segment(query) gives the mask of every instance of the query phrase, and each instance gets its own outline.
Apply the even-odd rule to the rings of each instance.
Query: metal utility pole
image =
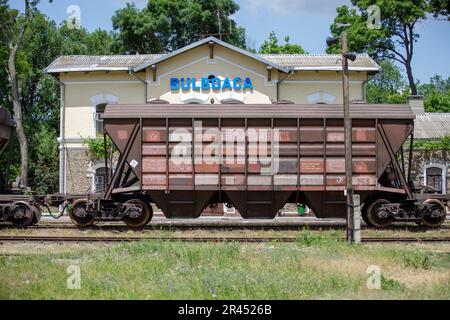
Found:
[[[349,85],[349,75],[348,60],[345,55],[348,49],[347,44],[347,34],[344,30],[341,35],[342,51],[343,55],[342,59],[343,81],[343,96],[344,118],[345,142],[345,157],[346,179],[347,223],[347,239],[350,244],[355,243],[354,230],[354,212],[353,189],[353,183],[352,179],[353,175],[352,168],[352,121],[350,117],[350,108]]]

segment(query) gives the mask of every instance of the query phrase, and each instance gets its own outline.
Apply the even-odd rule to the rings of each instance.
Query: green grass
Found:
[[[0,257],[0,299],[301,299],[373,299],[450,299],[450,256],[448,252],[433,252],[425,247],[392,245],[363,245],[352,247],[335,239],[333,235],[312,233],[305,231],[300,234],[298,244],[269,243],[265,244],[207,244],[169,243],[149,241],[117,245],[96,250],[79,249],[60,254],[46,254],[27,256]],[[366,268],[370,265],[379,265],[382,271],[381,290],[367,290],[366,285]],[[67,290],[67,268],[72,260],[81,267],[81,290]]]

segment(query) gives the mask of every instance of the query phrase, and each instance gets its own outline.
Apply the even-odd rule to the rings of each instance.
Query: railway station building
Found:
[[[57,77],[61,84],[61,135],[59,139],[60,147],[60,192],[65,193],[81,193],[102,191],[106,172],[104,159],[92,159],[87,151],[86,139],[100,137],[103,133],[103,125],[101,116],[107,104],[148,104],[149,108],[158,103],[185,104],[211,104],[270,104],[285,101],[301,104],[342,104],[342,72],[340,55],[312,54],[254,54],[231,45],[213,37],[208,37],[181,49],[167,54],[114,55],[108,56],[61,56],[46,68],[46,73]],[[380,72],[380,66],[367,55],[358,55],[356,61],[350,63],[350,100],[354,103],[364,103],[366,99],[366,84],[370,76]],[[448,167],[442,168],[447,178]]]

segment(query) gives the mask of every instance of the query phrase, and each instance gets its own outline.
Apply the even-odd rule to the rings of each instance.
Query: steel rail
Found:
[[[346,228],[342,226],[312,226],[306,227],[298,226],[161,226],[138,228],[130,228],[126,226],[94,226],[82,228],[75,226],[33,226],[24,228],[20,228],[12,226],[0,226],[0,231],[3,230],[74,230],[109,231],[116,231],[120,232],[124,231],[134,231],[138,232],[147,231],[206,231],[210,230],[217,231],[244,230],[255,231],[304,231],[308,230],[315,231],[322,231],[333,230],[342,231]],[[384,228],[361,227],[362,230],[387,231],[404,231],[414,233],[424,232],[432,230],[446,230],[450,229],[449,227],[442,227],[438,229],[431,229],[423,227],[406,227]]]
[[[287,224],[271,225],[219,224],[214,225],[204,224],[168,224],[150,225],[136,229],[131,228],[125,225],[96,225],[82,228],[71,224],[51,223],[53,224],[42,224],[34,226],[30,226],[21,228],[11,225],[0,225],[0,230],[9,230],[13,229],[18,230],[40,230],[51,229],[78,230],[123,231],[134,230],[138,231],[151,230],[205,230],[275,230],[291,231],[314,230],[344,230],[346,226],[342,225],[289,225]],[[381,228],[365,227],[361,227],[362,230],[389,230],[400,231],[423,232],[431,230],[450,230],[450,225],[445,225],[435,229],[419,226],[410,225],[412,226],[393,226]]]
[[[151,241],[174,242],[210,243],[227,243],[231,242],[244,243],[264,243],[271,242],[294,243],[296,242],[301,243],[301,239],[290,237],[258,237],[254,238],[236,237],[99,237],[59,236],[0,236],[0,242],[121,242],[119,243],[128,242]],[[363,243],[397,243],[431,242],[450,242],[450,237],[395,237],[383,238],[362,238]],[[345,238],[336,238],[336,240],[345,241]]]

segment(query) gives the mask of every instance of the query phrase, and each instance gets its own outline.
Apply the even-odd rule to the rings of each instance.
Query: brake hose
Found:
[[[52,213],[50,208],[48,204],[46,202],[44,205],[47,209],[49,214],[52,218],[57,219],[61,218],[63,216],[65,211],[68,207],[70,203],[69,204],[66,200],[63,204],[63,207],[61,211],[56,216]]]

